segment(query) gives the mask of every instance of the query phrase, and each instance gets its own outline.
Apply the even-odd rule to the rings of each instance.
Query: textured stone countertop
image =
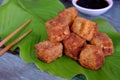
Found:
[[[56,77],[53,76],[45,72],[43,72],[36,68],[37,67],[33,64],[29,64],[21,60],[19,56],[18,55],[14,55],[8,53],[4,54],[1,58],[0,56],[0,80],[64,80],[64,79]],[[113,6],[109,11],[102,15],[96,17],[85,15],[81,13],[80,14],[80,15],[89,19],[93,19],[98,18],[98,17],[103,18],[110,22],[116,30],[120,33],[120,0],[112,0],[114,1],[114,5]],[[68,0],[61,0],[65,5],[67,7],[72,6],[71,2],[69,1],[71,0],[66,1]],[[0,0],[0,4],[1,2],[1,0]]]

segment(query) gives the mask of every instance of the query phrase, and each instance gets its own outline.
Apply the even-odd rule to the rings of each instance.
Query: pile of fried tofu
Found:
[[[78,15],[78,11],[73,7],[69,7],[71,8],[64,9],[63,11],[59,12],[57,16],[54,18],[46,22],[46,27],[48,38],[48,40],[43,41],[35,45],[36,54],[39,59],[45,62],[49,63],[54,61],[58,58],[62,57],[62,55],[65,55],[69,57],[77,62],[82,66],[89,69],[96,70],[98,69],[104,64],[105,56],[112,55],[114,51],[113,43],[112,41],[107,34],[103,33],[98,31],[98,27],[97,23],[87,19],[83,18]]]

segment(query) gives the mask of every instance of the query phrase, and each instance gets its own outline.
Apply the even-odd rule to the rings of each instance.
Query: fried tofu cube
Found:
[[[76,16],[77,17],[78,16],[78,12],[77,9],[73,8],[75,7],[71,7],[69,8],[62,10],[64,11],[59,12],[58,16],[63,18],[64,20],[65,18],[65,22],[66,20],[69,25],[70,26],[73,22]]]
[[[62,56],[63,47],[62,43],[54,43],[50,41],[46,40],[46,41],[41,42],[35,45],[36,55],[39,59],[47,63],[53,62],[54,61],[58,58]]]
[[[68,25],[64,19],[59,17],[54,18],[52,19],[47,22],[46,23],[46,27],[47,31],[48,39],[53,42],[59,42],[69,37],[70,34],[70,30]]]
[[[93,38],[94,34],[98,31],[97,23],[96,23],[92,21],[78,16],[77,19],[76,17],[71,28],[72,31],[77,34],[81,37],[89,41]]]
[[[65,54],[66,55],[69,57],[70,57],[75,60],[79,60],[78,59],[79,54],[83,47],[85,43],[85,40],[80,37],[74,33],[71,33],[69,37],[68,39],[67,37],[67,39],[63,41]]]
[[[97,46],[93,45],[87,45],[81,52],[79,58],[79,60],[78,60],[80,64],[84,67],[89,69],[96,70],[98,69],[103,65],[104,61],[104,54],[101,48]]]
[[[112,55],[114,51],[114,48],[112,40],[111,40],[107,34],[103,33],[97,33],[93,38],[91,41],[91,44],[101,47],[103,51],[105,56],[110,55]]]

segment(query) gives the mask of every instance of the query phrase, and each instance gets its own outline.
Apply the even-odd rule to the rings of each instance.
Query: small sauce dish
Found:
[[[72,3],[74,7],[75,7],[77,10],[85,14],[87,14],[92,16],[98,16],[106,12],[107,11],[113,6],[113,0],[101,0],[101,1],[106,1],[108,4],[107,5],[102,4],[103,2],[102,3],[95,3],[95,1],[91,3],[89,2],[89,4],[88,3],[87,1],[90,1],[90,0],[87,0],[85,1],[85,0],[72,0]],[[95,7],[99,5],[101,6],[102,5],[103,7]],[[100,1],[100,0],[96,0],[96,2]],[[90,4],[90,6],[92,6],[92,7],[89,7],[89,4]],[[98,4],[94,6],[94,4]],[[78,4],[78,1],[79,1],[79,4]],[[83,1],[83,2],[80,2],[80,1]],[[84,7],[84,4],[85,4],[85,7]],[[91,0],[92,2],[93,0]],[[81,3],[81,5],[80,4]],[[84,4],[83,4],[84,3]],[[86,4],[85,3],[86,3]],[[91,5],[92,4],[92,5]],[[100,5],[101,4],[101,5]],[[87,7],[86,7],[87,6]]]

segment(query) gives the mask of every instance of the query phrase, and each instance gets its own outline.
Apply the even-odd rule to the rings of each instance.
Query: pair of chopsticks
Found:
[[[17,39],[4,48],[1,50],[0,51],[0,56],[1,56],[13,46],[23,39],[25,37],[31,32],[32,32],[32,29],[31,29],[26,32],[21,36]],[[16,34],[21,30],[29,23],[32,21],[30,20],[28,20],[18,28],[13,32],[9,35],[3,40],[0,42],[0,47],[1,47],[8,41]]]

